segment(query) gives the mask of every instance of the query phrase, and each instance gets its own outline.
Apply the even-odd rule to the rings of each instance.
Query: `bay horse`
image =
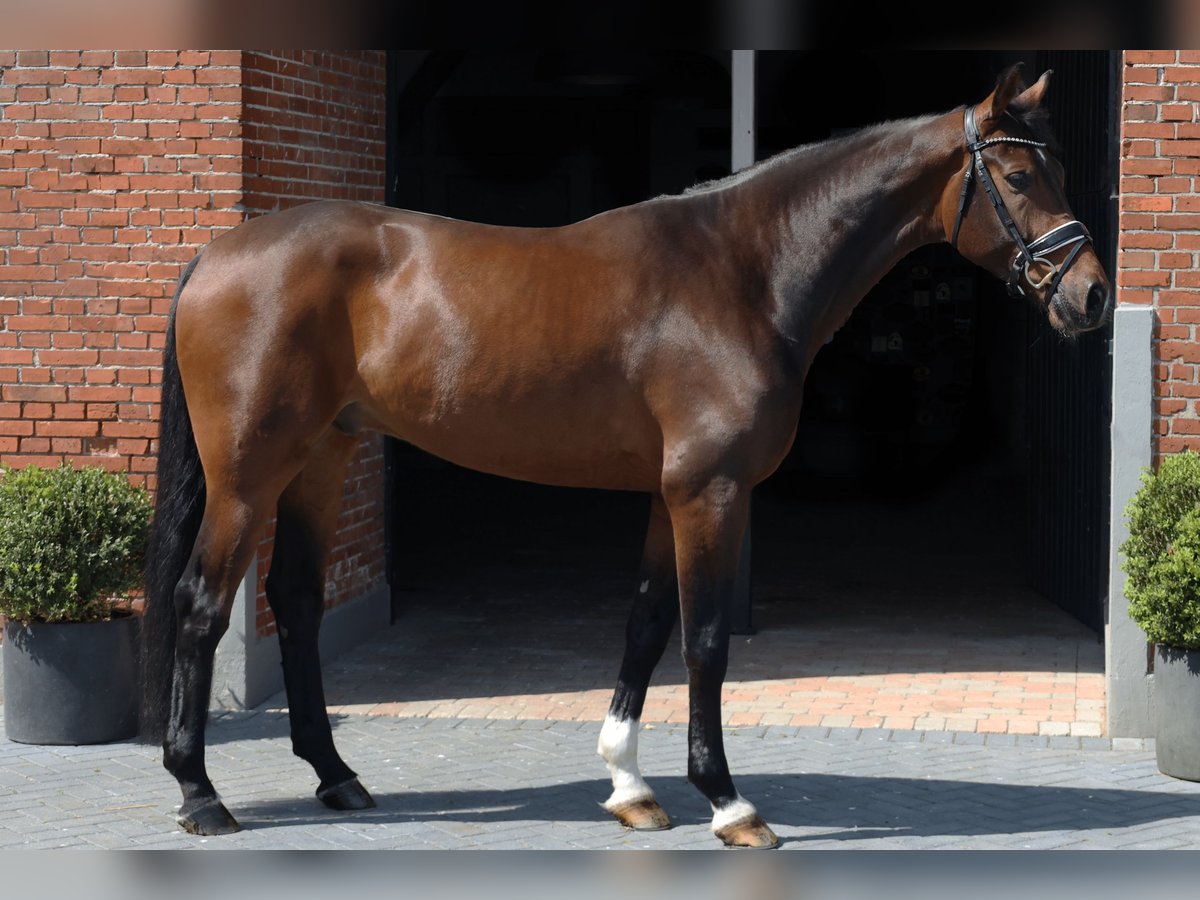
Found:
[[[317,648],[326,566],[348,463],[365,428],[397,437],[458,465],[513,478],[556,485],[641,491],[653,499],[619,678],[597,745],[614,783],[606,808],[627,828],[656,829],[670,824],[637,766],[637,734],[648,682],[679,615],[689,688],[688,777],[713,806],[712,832],[728,846],[774,847],[777,836],[734,787],[723,749],[720,702],[728,655],[731,599],[752,488],[774,471],[794,441],[806,372],[816,353],[887,270],[916,247],[948,239],[966,257],[1045,309],[1050,323],[1067,336],[1102,325],[1114,295],[1085,228],[1070,213],[1042,111],[1050,72],[1026,88],[1014,66],[981,103],[942,114],[892,122],[787,152],[722,180],[550,229],[495,227],[355,202],[317,202],[251,220],[212,241],[184,271],[176,293],[165,347],[156,512],[144,623],[142,729],[164,745],[164,764],[183,790],[178,822],[189,832],[210,835],[238,830],[205,771],[204,740],[215,648],[229,621],[234,595],[271,514],[278,522],[266,593],[278,626],[294,753],[314,766],[319,800],[337,811],[369,808],[375,802],[336,751],[326,710]]]

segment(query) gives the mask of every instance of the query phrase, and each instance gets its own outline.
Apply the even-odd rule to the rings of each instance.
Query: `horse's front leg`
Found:
[[[778,846],[778,839],[751,804],[735,790],[722,745],[721,689],[727,668],[731,609],[741,545],[749,514],[750,487],[723,477],[687,480],[664,492],[674,531],[680,595],[684,658],[689,676],[689,747],[688,778],[710,801],[713,811],[712,830],[727,846],[767,848]]]

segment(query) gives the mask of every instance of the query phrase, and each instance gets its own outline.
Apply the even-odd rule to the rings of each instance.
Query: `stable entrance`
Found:
[[[896,615],[924,622],[913,603],[935,611],[954,593],[965,618],[1055,616],[1057,606],[1098,634],[1103,625],[1108,578],[1109,335],[1097,332],[1067,344],[1046,325],[1042,311],[1006,297],[1002,286],[942,245],[921,250],[893,269],[818,357],[809,378],[796,446],[779,471],[756,494],[753,561],[756,626],[765,630],[787,618],[778,604],[807,604],[851,625],[887,611],[886,584],[906,585],[890,597]],[[1006,53],[816,52],[594,52],[576,53],[431,51],[391,55],[388,200],[398,206],[498,224],[548,227],[727,174],[733,152],[764,158],[783,149],[878,121],[944,109],[983,98],[1001,69],[1019,58]],[[388,441],[389,561],[396,616],[412,605],[436,604],[441,585],[471,583],[486,617],[487,581],[504,567],[537,594],[540,572],[575,572],[580,579],[634,576],[644,523],[645,498],[520,484],[456,469],[397,441]],[[1107,52],[1030,53],[1026,73],[1055,68],[1052,104],[1074,211],[1090,227],[1103,260],[1113,262],[1112,150],[1113,64]],[[559,586],[537,602],[568,604]],[[981,593],[953,592],[955,584],[988,584]],[[1016,608],[1005,598],[1027,596]]]

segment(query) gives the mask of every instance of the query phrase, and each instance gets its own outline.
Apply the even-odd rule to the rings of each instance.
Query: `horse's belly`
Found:
[[[648,491],[660,490],[663,444],[656,424],[633,403],[598,403],[595,399],[552,391],[518,400],[495,395],[484,402],[465,402],[452,408],[414,408],[410,398],[400,411],[371,410],[363,424],[406,441],[434,455],[461,466],[506,477],[552,485]]]

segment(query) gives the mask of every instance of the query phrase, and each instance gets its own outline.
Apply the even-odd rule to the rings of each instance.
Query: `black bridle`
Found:
[[[1084,246],[1092,240],[1087,228],[1076,219],[1056,227],[1031,242],[1026,242],[1012,219],[984,161],[982,150],[994,144],[1009,143],[1046,149],[1047,143],[1022,138],[1003,136],[980,140],[973,107],[968,106],[964,113],[964,128],[968,153],[972,156],[965,173],[951,244],[957,249],[958,236],[969,206],[972,187],[976,177],[982,185],[1002,224],[1012,238],[1017,248],[1007,285],[1010,296],[1026,296],[1020,281],[1022,277],[1036,290],[1050,285],[1046,294],[1047,302],[1053,297],[1062,279]],[[1051,253],[1069,245],[1074,245],[1060,266],[1048,258]],[[1045,266],[1049,270],[1036,281],[1031,275],[1030,267]]]

